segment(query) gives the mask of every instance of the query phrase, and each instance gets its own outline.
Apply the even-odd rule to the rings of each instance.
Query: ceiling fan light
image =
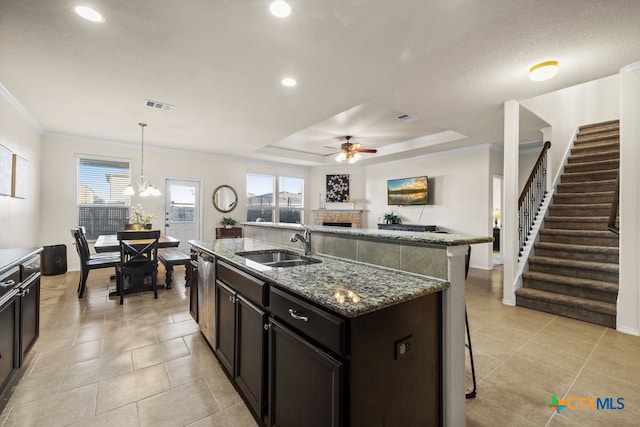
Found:
[[[348,162],[351,164],[356,162],[363,156],[359,153],[355,153],[354,155],[350,157]]]
[[[344,152],[340,152],[335,158],[336,161],[341,162],[342,162],[348,158]]]
[[[558,61],[552,60],[550,61],[546,61],[535,65],[530,68],[530,79],[534,81],[542,81],[550,79],[556,75],[558,71]]]

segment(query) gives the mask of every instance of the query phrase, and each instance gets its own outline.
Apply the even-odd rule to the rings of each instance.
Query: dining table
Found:
[[[117,234],[110,234],[108,235],[99,235],[94,245],[94,249],[96,253],[113,252],[118,252],[120,249],[120,244],[117,238]],[[163,248],[178,247],[180,242],[178,238],[161,234],[158,243],[158,248],[161,249]]]

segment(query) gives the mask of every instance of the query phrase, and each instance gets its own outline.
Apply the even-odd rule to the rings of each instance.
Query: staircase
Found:
[[[534,255],[529,258],[529,271],[523,274],[523,288],[516,290],[516,305],[522,306],[606,326],[616,328],[616,305],[618,289],[618,269],[619,249],[618,236],[607,229],[608,218],[614,193],[619,166],[619,121],[611,121],[581,127],[555,193],[542,229],[540,231],[540,241],[534,245]]]

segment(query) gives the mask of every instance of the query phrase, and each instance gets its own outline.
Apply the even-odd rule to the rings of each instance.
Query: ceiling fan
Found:
[[[341,144],[341,150],[335,158],[335,160],[339,162],[348,161],[348,163],[354,163],[361,158],[361,153],[375,153],[378,151],[376,149],[372,149],[360,148],[361,145],[358,143],[354,143],[350,142],[351,136],[345,136],[346,142]]]

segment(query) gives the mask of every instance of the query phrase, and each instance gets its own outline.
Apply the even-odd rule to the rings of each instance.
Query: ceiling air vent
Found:
[[[166,111],[172,111],[175,107],[174,105],[155,101],[149,100],[145,100],[145,105],[149,107]]]
[[[396,117],[396,118],[402,121],[403,121],[407,122],[416,120],[417,118],[407,114],[403,114]]]

